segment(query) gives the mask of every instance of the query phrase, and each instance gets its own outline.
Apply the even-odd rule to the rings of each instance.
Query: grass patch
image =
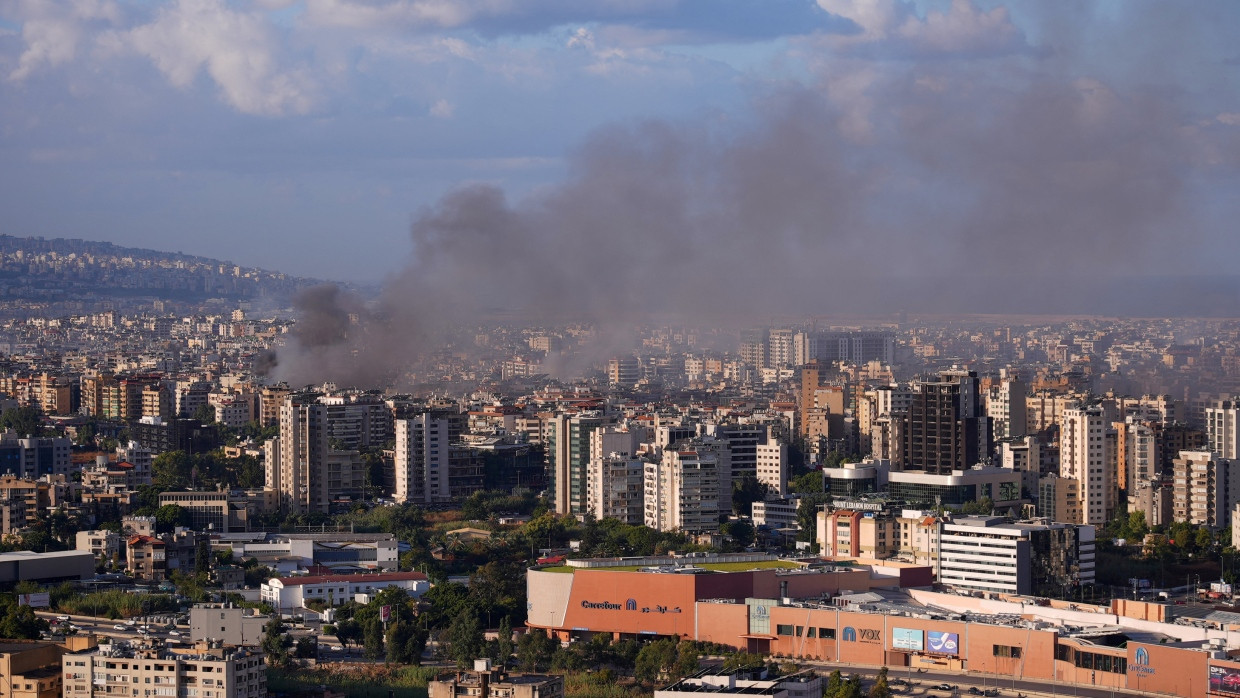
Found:
[[[330,667],[275,669],[268,667],[267,683],[269,693],[284,694],[291,696],[319,692],[321,685],[347,694],[352,698],[388,698],[390,689],[395,698],[428,698],[427,684],[436,674],[448,670],[440,668],[409,666],[359,665],[345,665],[335,664]]]
[[[695,566],[712,571],[729,572],[747,571],[757,569],[795,569],[802,566],[794,563],[781,560],[771,560],[769,561],[746,562],[694,563]],[[567,565],[542,568],[536,571],[558,573],[572,573],[579,570],[631,572],[643,570],[651,566],[647,565],[618,566],[589,568],[571,567]]]

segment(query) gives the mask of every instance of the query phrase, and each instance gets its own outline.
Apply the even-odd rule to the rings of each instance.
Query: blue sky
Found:
[[[465,188],[485,186],[502,193],[526,230],[533,222],[562,229],[559,236],[530,232],[534,264],[596,227],[588,216],[605,210],[607,232],[649,253],[664,245],[726,268],[758,250],[904,272],[969,257],[983,275],[1114,272],[1230,273],[1240,255],[1236,188],[1240,145],[1240,4],[1232,2],[1027,2],[850,0],[6,0],[0,4],[0,233],[81,238],[213,256],[320,278],[378,281],[422,267],[443,231],[428,233]],[[643,184],[645,167],[684,197],[666,230],[648,220],[650,191],[626,200],[625,191]]]

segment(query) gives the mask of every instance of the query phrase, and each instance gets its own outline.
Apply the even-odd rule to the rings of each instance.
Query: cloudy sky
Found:
[[[322,278],[396,282],[409,276],[491,274],[506,263],[591,266],[589,274],[558,269],[547,286],[521,286],[522,293],[555,295],[615,273],[609,286],[654,285],[692,264],[698,276],[673,291],[717,297],[727,289],[699,279],[758,271],[781,293],[795,294],[806,280],[835,272],[857,285],[881,273],[1010,277],[1062,274],[1232,273],[1240,256],[1240,2],[1042,1],[1007,4],[975,0],[0,0],[0,233],[81,238],[205,255]],[[658,305],[657,294],[630,293],[633,304]]]

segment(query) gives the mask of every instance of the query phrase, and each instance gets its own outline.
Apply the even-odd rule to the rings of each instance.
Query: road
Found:
[[[119,639],[132,640],[141,638],[142,634],[137,631],[145,624],[137,618],[132,626],[126,625],[126,621],[94,616],[70,615],[69,625],[77,628],[80,634],[90,633]],[[150,636],[179,641],[188,642],[189,626],[185,624],[175,625],[175,631],[166,631],[167,624],[152,623],[144,623],[150,628]],[[50,622],[69,614],[50,612],[36,611],[36,615]],[[125,630],[118,630],[116,626],[124,626]]]

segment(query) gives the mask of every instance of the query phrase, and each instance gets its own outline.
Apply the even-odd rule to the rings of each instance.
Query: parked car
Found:
[[[938,690],[949,691],[953,691],[959,687],[945,683],[942,683],[934,687]]]
[[[69,622],[71,619],[69,615],[61,615],[56,617],[56,620],[60,622]]]

